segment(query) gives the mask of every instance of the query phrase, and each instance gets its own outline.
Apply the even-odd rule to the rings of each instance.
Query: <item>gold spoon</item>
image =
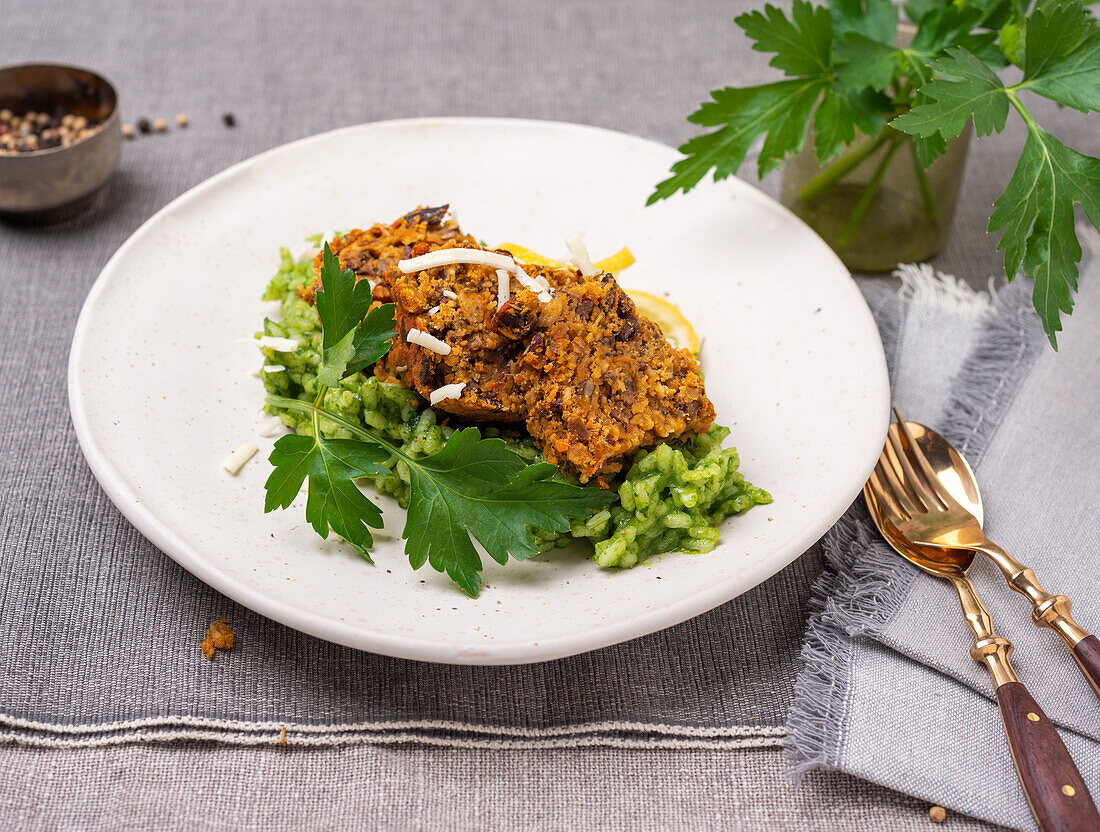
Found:
[[[875,525],[889,544],[904,558],[929,574],[949,580],[956,589],[965,620],[974,634],[974,643],[969,652],[975,661],[985,664],[994,681],[995,692],[1012,758],[1028,804],[1041,830],[1072,832],[1100,829],[1100,815],[1083,780],[1059,735],[1015,673],[1010,663],[1011,643],[994,633],[991,617],[965,573],[975,557],[973,551],[957,549],[947,550],[916,545],[902,537],[888,521],[869,482],[863,493]]]

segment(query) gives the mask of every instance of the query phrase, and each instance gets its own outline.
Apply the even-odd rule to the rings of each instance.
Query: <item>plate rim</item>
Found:
[[[141,534],[184,569],[230,599],[270,619],[317,638],[361,650],[404,659],[448,664],[505,665],[544,662],[611,646],[683,623],[747,592],[801,557],[844,513],[862,489],[863,480],[832,499],[812,516],[793,539],[763,560],[710,587],[638,615],[585,630],[538,641],[495,642],[465,655],[460,647],[352,625],[283,603],[217,569],[201,557],[129,489],[117,465],[95,444],[87,403],[79,389],[80,359],[94,310],[110,283],[114,269],[152,225],[242,171],[268,157],[293,152],[297,147],[341,134],[367,130],[440,126],[519,126],[593,132],[675,153],[675,149],[662,142],[599,126],[540,119],[491,117],[425,117],[365,122],[303,137],[255,154],[206,179],[169,201],[134,230],[103,266],[85,297],[73,334],[67,369],[67,391],[71,416],[80,449],[95,478],[113,504]],[[880,440],[884,438],[889,420],[890,385],[881,336],[859,287],[835,252],[827,251],[848,277],[839,284],[859,302],[854,305],[874,336],[878,386],[872,391],[878,401],[866,405],[879,411]],[[765,199],[812,233],[812,229],[780,203],[750,183],[735,176],[718,184]],[[878,457],[881,441],[865,453],[865,480]]]

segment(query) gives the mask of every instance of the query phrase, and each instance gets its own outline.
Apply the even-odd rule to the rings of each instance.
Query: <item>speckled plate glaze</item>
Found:
[[[682,622],[743,593],[790,563],[822,535],[857,495],[881,447],[888,419],[888,382],[881,342],[867,306],[844,266],[822,241],[785,209],[739,179],[703,186],[647,209],[644,200],[678,155],[662,144],[587,126],[499,119],[425,119],[368,124],[319,135],[263,153],[202,183],[154,215],[112,257],[89,294],[76,328],[69,367],[70,403],[79,443],[101,485],[123,514],[157,546],[202,580],[254,611],[318,637],[378,653],[435,662],[497,664],[543,661],[610,645]],[[516,241],[552,255],[563,250],[563,236],[583,229],[595,258],[629,244],[638,263],[623,275],[624,285],[670,296],[702,335],[707,389],[740,451],[745,476],[774,494],[775,502],[726,521],[720,546],[706,555],[665,555],[628,571],[604,571],[579,547],[500,567],[490,561],[481,597],[471,600],[430,567],[411,572],[399,538],[404,513],[391,502],[372,566],[339,541],[322,542],[304,521],[302,506],[265,515],[262,509],[270,438],[236,478],[218,467],[228,452],[256,435],[263,393],[255,375],[262,357],[247,341],[271,307],[258,299],[276,267],[279,246],[306,248],[305,236],[393,218],[417,205],[450,202],[464,227],[488,241]]]

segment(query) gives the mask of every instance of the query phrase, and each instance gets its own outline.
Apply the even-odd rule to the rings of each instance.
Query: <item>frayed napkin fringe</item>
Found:
[[[1031,296],[1025,291],[1004,292],[1000,293],[982,337],[959,371],[939,429],[959,450],[972,466],[977,465],[1036,359],[1049,347],[1039,319],[1032,308]]]
[[[900,265],[892,274],[902,282],[898,293],[901,299],[918,304],[924,304],[968,315],[981,315],[989,311],[996,297],[995,278],[990,277],[988,281],[988,292],[977,291],[954,276],[936,270],[928,263],[908,263]]]
[[[811,600],[811,616],[800,655],[803,665],[796,682],[796,697],[788,713],[785,754],[791,765],[787,772],[797,783],[812,769],[836,765],[835,753],[841,744],[840,732],[846,721],[843,713],[847,700],[847,677],[854,638],[868,632],[881,632],[900,607],[917,572],[894,555],[866,558],[867,550],[880,545],[861,496],[823,539],[823,550],[828,566],[815,583]]]

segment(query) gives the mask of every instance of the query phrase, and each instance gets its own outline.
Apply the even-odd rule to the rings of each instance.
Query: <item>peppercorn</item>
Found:
[[[175,121],[178,126],[182,128],[188,126],[189,122],[188,116],[184,113],[178,113],[175,117]]]
[[[936,823],[943,823],[946,817],[946,811],[944,807],[935,805],[929,809],[929,816],[932,821]]]
[[[230,112],[226,112],[223,116],[223,121],[226,126],[231,128],[236,126],[236,120],[234,114]]]
[[[142,118],[138,120],[137,125],[141,133],[146,134],[150,132],[151,128],[151,124],[147,118]]]
[[[121,132],[124,138],[130,139],[134,138],[135,134],[135,130],[132,124],[122,124],[121,128]]]
[[[158,132],[166,132],[167,128],[167,121],[163,118],[156,118],[153,123],[153,128]]]

